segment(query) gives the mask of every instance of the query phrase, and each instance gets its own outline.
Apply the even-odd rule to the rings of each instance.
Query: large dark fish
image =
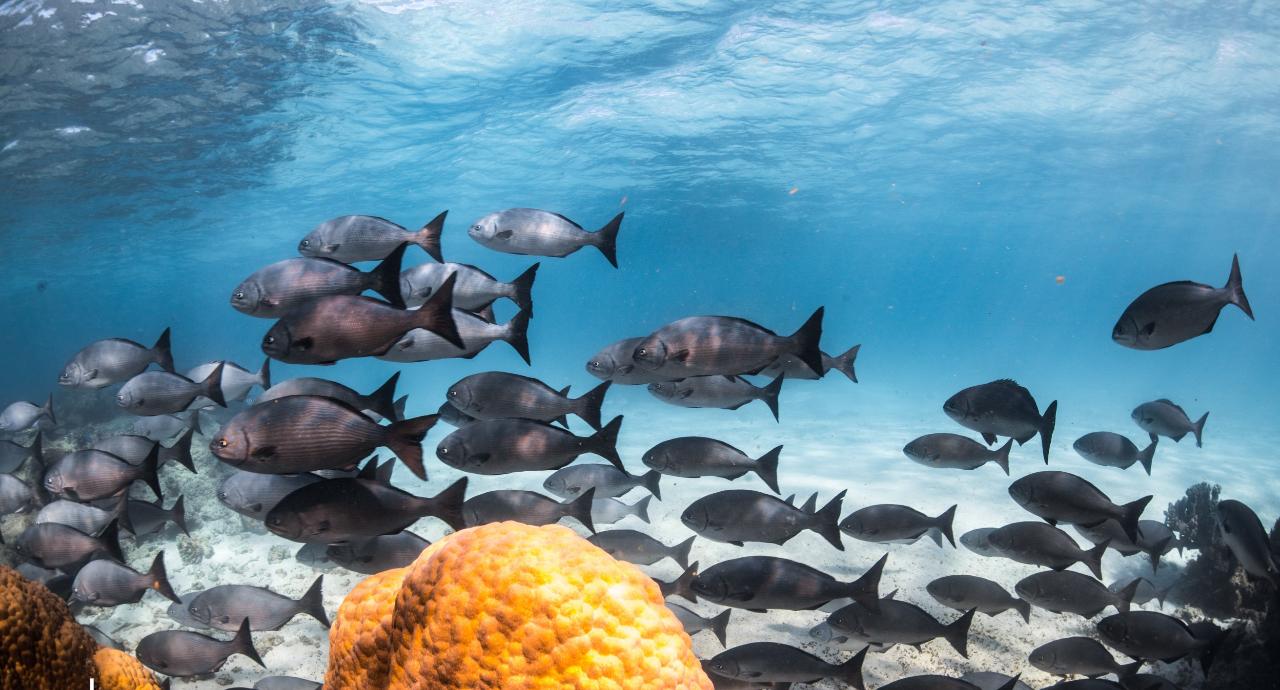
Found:
[[[760,374],[774,378],[784,375],[791,379],[816,380],[832,370],[837,370],[853,382],[858,383],[854,366],[861,344],[853,346],[840,355],[832,356],[824,352],[821,353],[823,369],[821,376],[814,372],[802,361],[798,357],[789,354],[783,355],[763,369]]]
[[[131,499],[126,502],[131,527],[130,531],[137,537],[148,535],[160,531],[167,523],[172,523],[176,526],[185,534],[189,534],[186,522],[184,497],[180,494],[172,506],[166,509],[161,501],[153,502]]]
[[[1127,438],[1119,434],[1104,431],[1089,433],[1076,440],[1073,447],[1083,458],[1095,464],[1126,469],[1136,463],[1139,463],[1150,477],[1153,457],[1158,441],[1153,438],[1147,448],[1141,450]]]
[[[762,683],[776,682],[797,683],[812,683],[828,678],[850,685],[860,690],[865,690],[862,675],[862,666],[867,653],[865,649],[844,663],[832,664],[799,649],[775,642],[755,642],[729,649],[717,655],[708,662],[706,667],[712,674],[733,679]]]
[[[645,337],[636,337],[622,340],[608,345],[595,354],[586,364],[587,371],[600,379],[623,385],[640,385],[669,380],[670,378],[637,366],[633,354]]]
[[[243,654],[261,666],[266,668],[252,642],[248,619],[244,619],[233,639],[224,642],[196,632],[177,630],[160,631],[149,634],[139,641],[135,651],[138,659],[152,670],[168,676],[185,677],[216,672],[232,654]]]
[[[1165,348],[1211,332],[1223,308],[1229,304],[1235,304],[1253,321],[1254,315],[1243,289],[1238,257],[1234,255],[1227,284],[1220,288],[1190,281],[1179,281],[1162,284],[1146,291],[1126,307],[1113,329],[1112,340],[1123,346],[1140,350],[1155,350]]]
[[[637,366],[663,376],[669,380],[704,375],[734,375],[759,372],[779,357],[788,354],[796,356],[812,371],[819,374],[823,371],[819,341],[822,329],[823,308],[819,307],[794,334],[785,337],[750,321],[734,317],[716,316],[687,317],[668,324],[649,335],[636,346],[632,356]]]
[[[459,345],[426,328],[414,328],[401,336],[388,351],[377,356],[380,360],[405,363],[456,358],[468,359],[473,358],[492,343],[500,340],[509,344],[526,363],[531,363],[527,331],[530,317],[527,312],[518,312],[506,324],[498,324],[479,315],[459,309],[453,309],[452,317],[463,345]]]
[[[46,470],[43,480],[44,488],[52,494],[83,502],[111,497],[126,491],[134,481],[145,481],[157,498],[162,497],[158,475],[159,443],[153,443],[152,448],[141,464],[133,465],[118,457],[99,450],[85,450],[72,452],[64,456]]]
[[[139,602],[147,591],[153,590],[175,603],[181,599],[175,594],[168,580],[164,562],[164,552],[160,551],[155,557],[148,571],[140,573],[122,564],[109,560],[95,560],[89,563],[76,574],[73,584],[71,601],[93,606],[106,607]]]
[[[396,388],[400,374],[398,370],[376,390],[366,395],[361,394],[343,384],[321,378],[305,377],[291,379],[275,384],[262,393],[254,402],[259,404],[285,397],[301,395],[311,395],[337,399],[356,409],[366,412],[372,412],[382,420],[399,421],[402,417],[401,410],[397,410]]]
[[[239,621],[248,620],[252,631],[277,630],[297,615],[304,614],[312,617],[326,627],[330,625],[324,606],[322,588],[324,575],[319,575],[304,595],[296,600],[259,586],[241,585],[219,585],[198,594],[187,604],[187,611],[191,617],[208,627],[232,632],[240,627]]]
[[[667,602],[666,606],[680,621],[686,633],[691,636],[701,631],[706,630],[712,631],[723,647],[727,647],[726,637],[728,624],[732,610],[726,609],[713,617],[705,617],[677,603]]]
[[[562,503],[552,498],[534,492],[518,490],[496,490],[477,495],[464,502],[463,511],[466,526],[470,527],[509,520],[535,526],[554,524],[566,516],[575,518],[594,534],[595,530],[591,513],[594,490],[590,489],[581,496],[573,500]]]
[[[17,471],[28,461],[34,458],[39,460],[43,460],[42,441],[42,433],[38,432],[30,445],[25,446],[10,440],[0,440],[0,473],[12,473]]]
[[[972,609],[989,616],[995,616],[1007,610],[1016,610],[1029,624],[1031,611],[1030,603],[1012,596],[1000,584],[985,578],[968,575],[950,575],[935,579],[926,586],[928,593],[940,603],[948,607],[962,612]]]
[[[408,306],[419,306],[437,291],[450,274],[457,274],[457,281],[454,288],[453,304],[455,308],[468,311],[476,311],[490,305],[499,298],[508,298],[532,318],[533,309],[531,290],[540,264],[535,263],[509,283],[503,283],[476,266],[456,263],[427,263],[403,271],[400,276],[400,291]]]
[[[143,416],[169,415],[188,409],[197,398],[203,397],[222,407],[227,407],[221,388],[223,366],[219,365],[204,379],[197,382],[175,373],[155,371],[144,372],[132,378],[121,388],[116,397],[118,405],[133,414]]]
[[[877,599],[877,609],[868,608],[863,602],[856,601],[843,607],[830,615],[827,622],[833,629],[882,644],[896,644],[919,645],[939,637],[944,638],[962,656],[968,659],[967,644],[969,629],[976,609],[970,609],[950,624],[942,624],[916,605],[891,598]]]
[[[438,293],[416,310],[401,309],[382,301],[362,296],[342,295],[323,297],[307,303],[287,314],[274,324],[262,341],[262,350],[269,356],[284,362],[299,364],[330,364],[342,359],[386,355],[408,333],[416,329],[424,329],[437,335],[456,347],[465,347],[454,319],[451,303],[453,282],[450,278]]]
[[[1188,433],[1193,433],[1197,447],[1202,447],[1202,439],[1203,429],[1209,415],[1207,411],[1196,421],[1192,422],[1186,412],[1179,406],[1167,399],[1160,399],[1139,405],[1131,412],[1131,417],[1137,425],[1149,434],[1150,440],[1154,443],[1158,436],[1166,436],[1178,442]]]
[[[1218,647],[1227,636],[1223,631],[1194,629],[1180,619],[1159,612],[1143,611],[1131,611],[1110,616],[1097,623],[1099,636],[1104,644],[1134,659],[1173,661],[1192,654],[1198,654],[1203,669],[1207,672],[1211,665]]]
[[[1280,587],[1280,571],[1266,530],[1255,512],[1242,502],[1234,500],[1224,500],[1217,504],[1217,523],[1219,534],[1232,553],[1250,575],[1269,581],[1273,586]]]
[[[14,402],[7,406],[0,414],[0,432],[11,433],[16,433],[33,428],[49,428],[57,425],[52,402],[52,394],[50,394],[45,405],[41,406],[25,401]]]
[[[374,422],[357,409],[336,399],[309,395],[285,397],[254,405],[238,413],[217,432],[210,444],[211,452],[221,460],[242,470],[268,474],[290,474],[325,469],[338,469],[352,466],[381,446],[387,446],[419,479],[427,478],[420,443],[437,419],[435,415],[417,417],[383,426]]]
[[[949,433],[936,433],[922,436],[908,443],[902,451],[911,460],[928,467],[973,470],[990,462],[995,463],[1009,476],[1009,456],[1013,443],[1012,438],[999,448],[993,450],[967,437]]]
[[[112,521],[97,538],[68,526],[56,523],[33,524],[25,529],[14,544],[14,548],[20,557],[42,568],[59,569],[70,572],[96,558],[110,558],[120,562],[125,560],[119,545],[117,523]]]
[[[1108,606],[1113,606],[1119,613],[1129,611],[1138,587],[1136,580],[1120,592],[1114,592],[1097,580],[1086,575],[1065,570],[1040,572],[1022,579],[1015,586],[1015,590],[1021,598],[1040,608],[1056,613],[1072,613],[1091,619]]]
[[[452,432],[439,443],[435,456],[447,465],[466,472],[493,475],[515,472],[559,469],[571,463],[580,455],[591,453],[603,457],[620,469],[625,470],[615,448],[623,417],[619,415],[590,437],[579,437],[564,429],[541,422],[519,419],[504,419],[482,420]]]
[[[958,506],[954,505],[935,518],[907,506],[891,504],[881,504],[866,507],[856,510],[839,523],[840,531],[859,540],[875,543],[912,543],[927,535],[941,548],[943,536],[955,548],[955,541],[952,530],[955,513]]]
[[[166,447],[144,436],[138,435],[120,435],[107,437],[94,442],[92,448],[114,456],[132,465],[142,465],[154,448],[158,453],[158,465],[162,466],[171,461],[176,462],[192,473],[197,473],[191,451],[195,428],[189,428],[172,446]]]
[[[416,496],[372,479],[358,478],[339,478],[325,480],[304,486],[285,497],[266,514],[265,525],[270,531],[287,539],[300,542],[338,543],[364,539],[405,530],[423,517],[437,517],[456,530],[464,528],[463,512],[467,478],[459,479],[435,496],[430,498]]]
[[[605,382],[577,399],[568,397],[568,387],[559,392],[538,379],[511,373],[490,371],[471,375],[460,380],[447,390],[448,402],[462,412],[476,419],[518,418],[546,422],[556,421],[569,414],[575,414],[595,429],[601,429],[601,406],[611,383]]]
[[[380,217],[361,215],[348,215],[331,219],[320,224],[299,242],[298,251],[302,256],[332,259],[344,263],[367,261],[381,261],[406,243],[417,245],[437,261],[443,261],[440,246],[440,237],[448,211],[444,211],[427,223],[419,231],[411,232],[402,226]]]
[[[35,507],[39,504],[39,499],[35,491],[25,482],[10,474],[0,474],[0,516],[22,512]]]
[[[217,497],[220,502],[237,513],[260,521],[264,520],[267,513],[279,503],[283,498],[299,488],[323,480],[319,476],[308,473],[285,475],[269,475],[236,470],[223,481],[217,492]]]
[[[691,408],[714,408],[735,410],[755,400],[760,400],[767,405],[774,417],[778,420],[778,398],[785,375],[780,375],[767,386],[757,387],[741,376],[710,375],[689,377],[668,382],[650,383],[647,388],[651,395],[670,404]]]
[[[170,350],[170,331],[167,327],[150,349],[132,340],[117,338],[98,340],[81,349],[67,364],[59,377],[59,384],[68,387],[99,389],[119,382],[126,381],[143,372],[150,364],[155,363],[168,372],[175,371]]]
[[[794,684],[787,682],[781,682],[759,683],[746,680],[733,679],[718,675],[711,671],[711,660],[699,660],[703,671],[711,681],[713,690],[790,690]]]
[[[1064,570],[1078,561],[1086,566],[1101,580],[1101,560],[1107,547],[1105,543],[1087,551],[1081,549],[1075,541],[1062,530],[1042,522],[1017,522],[994,530],[988,537],[989,543],[1005,557],[1023,563],[1048,567],[1057,570]]]
[[[733,446],[712,438],[692,436],[674,438],[655,445],[642,456],[643,464],[668,476],[694,478],[714,476],[733,480],[753,471],[775,492],[779,492],[777,476],[778,461],[783,446],[777,446],[755,460]]]
[[[1102,644],[1091,638],[1077,636],[1052,641],[1038,647],[1030,653],[1029,660],[1032,665],[1043,671],[1054,675],[1065,676],[1081,675],[1093,678],[1114,673],[1120,678],[1139,672],[1144,662],[1140,660],[1130,664],[1119,664]]]
[[[469,236],[479,244],[493,250],[512,254],[563,257],[573,253],[585,246],[595,246],[611,264],[617,269],[616,240],[624,214],[620,213],[596,232],[588,232],[583,227],[561,214],[530,208],[514,208],[488,214],[476,221],[468,230]]]
[[[844,582],[810,566],[787,559],[765,556],[741,557],[720,563],[698,573],[692,584],[692,590],[705,599],[727,606],[755,611],[765,611],[770,609],[797,610],[817,609],[837,599],[851,598],[873,608],[878,608],[880,600],[878,592],[879,584],[887,558],[887,554],[855,581]]]
[[[186,372],[186,377],[194,381],[201,380],[208,376],[217,366],[223,367],[220,385],[224,401],[229,402],[241,402],[245,400],[253,387],[257,386],[264,391],[271,386],[270,375],[270,357],[264,359],[258,371],[252,372],[231,361],[223,360],[208,362],[196,366]],[[190,404],[189,408],[209,407],[213,403],[206,398],[199,397]]]
[[[279,318],[313,300],[323,297],[337,295],[358,295],[367,290],[376,292],[394,307],[403,309],[406,305],[401,293],[400,267],[406,245],[400,245],[373,270],[367,273],[335,260],[322,258],[291,258],[271,264],[255,272],[236,287],[231,297],[231,305],[242,313],[262,318]]]
[[[340,544],[328,545],[326,552],[328,559],[349,570],[365,574],[372,574],[391,569],[404,567],[412,563],[431,542],[407,530],[391,534],[381,535],[365,540]]]
[[[1042,471],[1029,474],[1013,482],[1008,491],[1012,498],[1027,511],[1044,519],[1052,525],[1062,522],[1068,524],[1090,526],[1099,524],[1109,518],[1118,521],[1131,541],[1137,538],[1138,522],[1144,509],[1154,496],[1149,495],[1123,505],[1117,505],[1093,484],[1074,474],[1058,471]]]
[[[674,545],[668,546],[648,535],[634,530],[608,530],[593,534],[587,541],[600,548],[614,558],[640,565],[651,565],[669,557],[682,567],[687,569],[689,554],[696,536]]]
[[[621,497],[634,488],[643,487],[661,501],[659,482],[662,475],[652,470],[642,475],[632,475],[611,465],[595,464],[581,464],[565,467],[554,472],[544,481],[543,487],[554,495],[562,499],[575,497],[594,487],[596,499]]]
[[[1011,437],[1022,445],[1038,434],[1041,438],[1043,456],[1047,465],[1052,434],[1056,421],[1057,401],[1052,401],[1041,416],[1035,400],[1027,389],[1008,379],[1003,379],[967,388],[952,396],[943,406],[946,414],[961,425],[980,433],[988,445],[995,444],[997,436]]]
[[[723,490],[695,500],[680,515],[684,525],[699,535],[712,540],[742,546],[746,541],[783,544],[804,530],[815,531],[840,551],[843,547],[838,521],[845,492],[841,491],[822,510],[808,510],[796,507],[776,497],[750,490]],[[808,503],[816,505],[816,494]]]
[[[1151,560],[1153,574],[1158,568],[1160,558],[1174,548],[1182,549],[1182,544],[1173,533],[1164,523],[1152,520],[1139,520],[1137,540],[1130,540],[1124,529],[1114,519],[1109,519],[1099,524],[1092,526],[1075,526],[1076,531],[1094,544],[1108,543],[1109,548],[1126,556],[1142,553],[1147,554]]]

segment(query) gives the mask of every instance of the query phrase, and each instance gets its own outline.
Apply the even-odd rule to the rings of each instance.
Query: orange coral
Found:
[[[693,654],[690,640],[675,617],[665,608],[658,586],[633,565],[617,561],[563,526],[537,527],[506,521],[463,530],[428,547],[409,568],[377,574],[353,590],[339,610],[330,634],[331,652],[325,690],[711,690],[712,686]]]
[[[103,690],[159,690],[160,686],[151,672],[144,667],[136,658],[124,652],[100,646],[94,656],[94,663],[97,670],[97,687]]]

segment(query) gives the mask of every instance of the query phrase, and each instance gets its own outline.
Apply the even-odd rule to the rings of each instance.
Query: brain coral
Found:
[[[658,586],[634,566],[615,560],[568,529],[557,525],[535,527],[505,521],[460,531],[433,544],[409,567],[374,575],[352,591],[338,612],[330,634],[331,650],[325,690],[711,690],[712,686],[692,652],[690,640],[675,617],[665,608]]]

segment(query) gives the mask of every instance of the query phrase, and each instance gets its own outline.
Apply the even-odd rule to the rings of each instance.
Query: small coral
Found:
[[[97,687],[106,690],[159,690],[161,686],[157,683],[153,674],[136,659],[127,653],[104,647],[100,647],[93,658],[96,669]]]

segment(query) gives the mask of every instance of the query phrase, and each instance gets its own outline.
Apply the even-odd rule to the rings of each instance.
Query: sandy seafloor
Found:
[[[958,502],[954,534],[1031,518],[1006,493],[1011,479],[1044,468],[1037,439],[1013,451],[1009,479],[992,463],[972,472],[929,469],[906,460],[900,448],[917,435],[940,431],[965,432],[941,413],[941,402],[900,399],[885,391],[873,394],[834,375],[820,390],[806,382],[783,392],[781,425],[773,422],[763,404],[754,403],[737,411],[693,410],[665,406],[638,389],[611,391],[604,416],[626,413],[618,450],[630,470],[642,473],[641,454],[660,440],[685,435],[711,435],[757,456],[777,444],[785,445],[778,473],[783,494],[820,493],[820,505],[840,489],[848,489],[842,514],[873,503],[903,503],[934,516]],[[320,572],[292,558],[298,547],[247,523],[215,500],[216,486],[229,471],[208,454],[206,437],[197,437],[195,477],[176,465],[161,471],[168,506],[179,493],[185,496],[191,537],[182,536],[173,526],[140,542],[122,538],[129,563],[141,569],[164,547],[173,588],[182,594],[220,584],[266,584],[280,593],[299,597]],[[1255,508],[1269,526],[1280,503],[1274,483],[1252,481],[1249,472],[1279,440],[1211,416],[1202,450],[1189,437],[1178,445],[1162,438],[1150,478],[1137,466],[1124,470],[1090,465],[1071,450],[1071,443],[1085,432],[1104,429],[1122,432],[1144,447],[1146,437],[1128,418],[1128,405],[1114,405],[1103,414],[1061,410],[1049,467],[1074,472],[1094,482],[1118,503],[1155,494],[1144,518],[1162,520],[1165,507],[1198,480],[1223,484],[1223,497],[1239,498]],[[783,546],[750,543],[741,548],[698,538],[691,557],[704,567],[739,555],[779,555],[812,565],[842,579],[854,579],[888,550],[890,556],[880,589],[917,604],[945,623],[960,615],[931,599],[924,586],[938,576],[964,573],[992,578],[1012,593],[1014,583],[1038,568],[922,541],[909,545],[877,545],[845,538],[846,551],[837,551],[813,532],[804,532]],[[903,676],[924,673],[958,675],[970,671],[1020,672],[1032,687],[1048,686],[1054,679],[1030,666],[1025,657],[1036,646],[1061,637],[1093,634],[1093,624],[1079,617],[1034,610],[1030,626],[1014,611],[974,619],[967,661],[942,640],[870,655],[863,671],[870,689]],[[310,617],[299,616],[278,631],[254,633],[266,670],[237,655],[213,676],[175,680],[174,688],[201,690],[252,684],[261,676],[283,674],[321,680],[326,663],[327,631]],[[612,527],[640,529],[671,545],[691,535],[678,519],[683,508],[701,495],[727,488],[769,489],[753,474],[738,480],[662,478],[662,500],[650,503],[650,526],[630,516]],[[835,662],[853,654],[812,641],[807,631],[826,617],[822,611],[752,613],[735,609],[727,636],[730,646],[763,640],[788,642]],[[179,627],[164,614],[170,602],[149,592],[140,604],[83,611],[78,619],[95,625],[131,649],[148,632]],[[433,458],[435,445],[452,428],[441,423],[425,441],[429,482],[424,484],[398,466],[395,484],[418,495],[433,495],[462,475]],[[497,488],[541,489],[546,471],[499,477],[472,476],[468,495]],[[1126,558],[1109,551],[1104,563],[1105,582],[1151,574],[1145,555]],[[327,608],[332,616],[345,594],[365,576],[334,567],[324,572]],[[1199,669],[1184,662],[1147,666],[1190,689],[1199,685]],[[703,631],[693,637],[696,654],[706,659],[722,650],[712,634]],[[1166,556],[1156,583],[1162,586],[1174,579],[1183,560],[1175,551]],[[427,518],[413,530],[433,542],[448,531],[442,522]],[[666,560],[644,570],[667,581],[681,573],[674,561]],[[435,408],[425,396],[411,401],[410,414]],[[5,537],[16,537],[20,518],[6,518]],[[705,602],[690,607],[709,616],[720,609]],[[1164,612],[1187,616],[1196,613],[1169,603]],[[636,488],[622,499],[632,504],[646,493]],[[133,420],[124,417],[107,426],[124,428]],[[150,498],[145,486],[137,485],[133,495]],[[588,428],[575,418],[574,429],[583,434]],[[575,520],[563,521],[586,536]],[[586,455],[577,462],[603,462]],[[853,412],[843,401],[858,400]],[[840,687],[829,681],[811,687]]]

